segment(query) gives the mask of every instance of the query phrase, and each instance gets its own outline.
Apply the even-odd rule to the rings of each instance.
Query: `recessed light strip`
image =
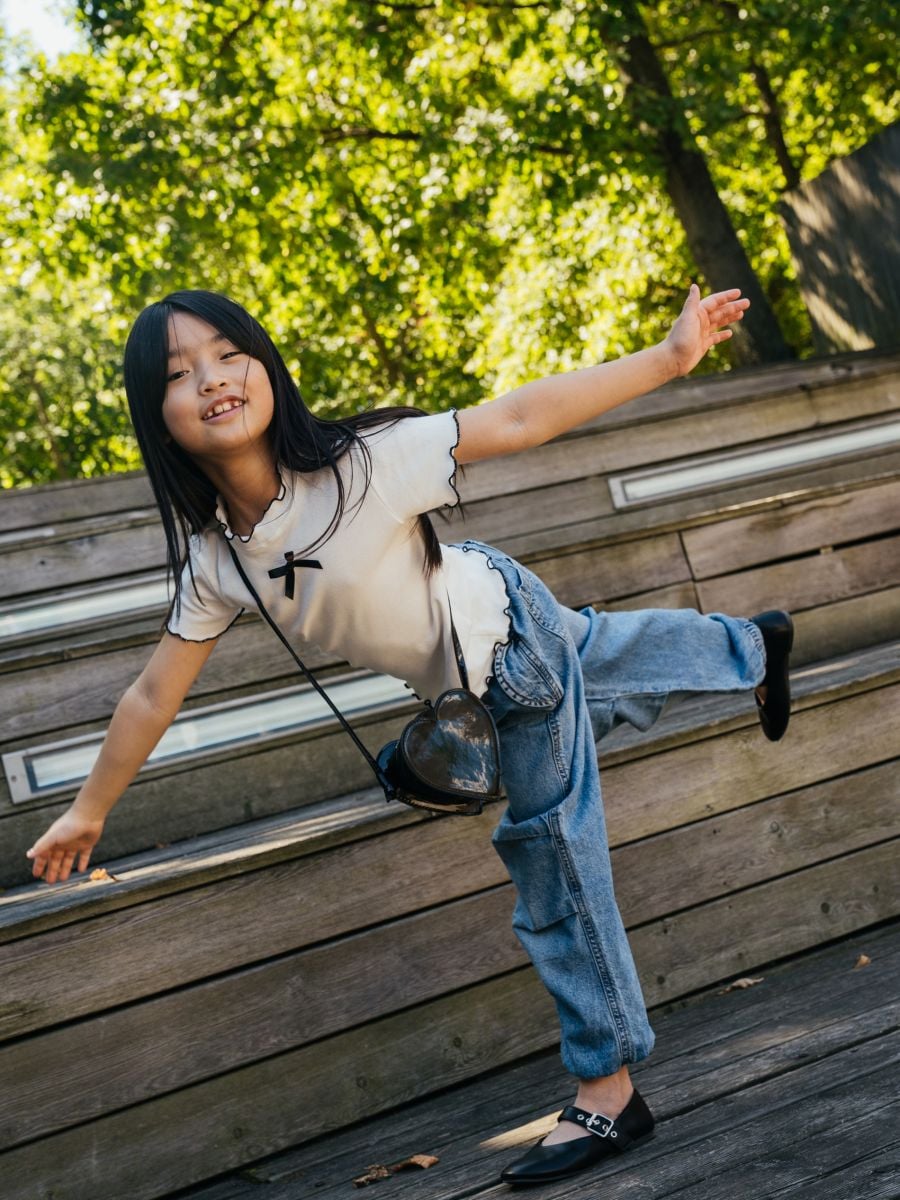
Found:
[[[147,766],[206,755],[227,745],[236,746],[337,722],[328,706],[314,690],[305,686],[254,700],[232,701],[183,714],[178,717],[147,760]],[[13,803],[21,803],[38,797],[72,789],[87,777],[98,755],[104,734],[99,733],[8,753],[2,759]],[[386,675],[365,675],[327,685],[330,696],[345,715],[368,713],[410,701],[413,693],[401,682]]]
[[[787,469],[827,459],[874,449],[883,449],[900,441],[900,421],[890,421],[830,435],[782,444],[743,453],[713,456],[693,460],[673,468],[664,468],[611,477],[609,483],[615,506],[621,508],[632,504]]]
[[[26,635],[78,623],[83,623],[122,613],[132,614],[145,609],[165,609],[169,601],[165,575],[154,574],[153,576],[124,586],[109,586],[81,591],[75,594],[58,594],[49,599],[45,596],[33,601],[4,606],[0,611],[0,640]]]

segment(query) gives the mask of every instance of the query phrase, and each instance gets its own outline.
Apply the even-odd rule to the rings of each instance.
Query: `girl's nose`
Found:
[[[200,391],[204,394],[214,390],[223,385],[226,381],[222,372],[217,369],[217,364],[200,374]]]

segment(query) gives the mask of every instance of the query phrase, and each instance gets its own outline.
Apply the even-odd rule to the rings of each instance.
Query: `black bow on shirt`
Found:
[[[294,598],[294,573],[296,568],[303,567],[322,569],[321,563],[314,559],[295,558],[292,550],[284,553],[285,560],[284,564],[268,571],[269,578],[275,579],[285,577],[285,595],[289,600]]]

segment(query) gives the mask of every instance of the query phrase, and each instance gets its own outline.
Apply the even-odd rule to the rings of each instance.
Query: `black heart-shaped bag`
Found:
[[[469,681],[462,650],[451,615],[451,632],[462,688],[447,690],[406,725],[398,739],[385,745],[374,759],[335,704],[301,660],[269,614],[244,571],[231,541],[225,539],[236,569],[263,616],[320,696],[326,701],[369,764],[389,801],[394,799],[413,807],[436,813],[479,815],[485,802],[502,797],[499,740],[491,712],[468,687]]]
[[[376,760],[397,800],[430,811],[475,815],[481,812],[485,801],[499,798],[501,794],[499,743],[493,718],[481,700],[466,688],[448,690],[406,725],[399,738],[383,747]]]

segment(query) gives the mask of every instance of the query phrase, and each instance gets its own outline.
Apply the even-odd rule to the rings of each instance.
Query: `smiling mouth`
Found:
[[[228,399],[220,402],[207,410],[203,415],[201,419],[204,421],[208,421],[234,409],[243,407],[245,401],[242,399]]]

